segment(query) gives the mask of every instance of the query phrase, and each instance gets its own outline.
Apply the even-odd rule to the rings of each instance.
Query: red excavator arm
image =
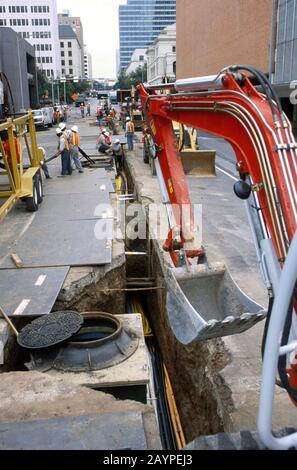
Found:
[[[223,72],[215,79],[198,79],[179,81],[173,86],[168,84],[160,87],[147,87],[140,85],[138,89],[148,124],[154,137],[156,152],[168,197],[176,212],[176,206],[180,210],[175,219],[175,226],[171,227],[165,247],[170,253],[175,265],[179,265],[176,248],[181,249],[191,237],[190,233],[183,233],[181,222],[183,207],[190,205],[190,197],[171,121],[176,121],[223,138],[231,144],[236,154],[237,166],[241,182],[237,189],[248,188],[243,182],[249,184],[259,203],[262,219],[263,228],[272,239],[278,259],[283,261],[286,256],[289,244],[296,230],[297,216],[297,150],[289,121],[274,101],[274,97],[260,93],[252,84],[249,77],[234,71]],[[197,246],[196,251],[186,252],[188,257],[201,254]],[[163,88],[177,93],[160,94]]]
[[[240,199],[245,199],[259,262],[270,298],[267,326],[264,335],[264,346],[268,329],[269,350],[265,349],[266,362],[272,367],[270,382],[263,375],[263,383],[269,383],[270,388],[274,385],[277,368],[283,386],[288,392],[293,402],[297,404],[297,363],[296,344],[297,331],[296,310],[297,300],[295,275],[297,244],[297,148],[290,123],[282,110],[280,102],[266,77],[257,69],[245,66],[232,66],[223,70],[217,76],[180,80],[173,84],[154,86],[139,85],[138,90],[146,120],[155,143],[155,165],[164,202],[167,208],[170,230],[164,247],[170,254],[175,268],[169,268],[167,275],[167,309],[171,327],[178,340],[184,344],[243,331],[264,317],[259,305],[250,303],[224,269],[220,271],[209,266],[194,266],[189,259],[203,254],[200,245],[187,249],[188,243],[194,241],[194,225],[193,216],[184,224],[183,211],[191,205],[189,191],[178,150],[172,122],[176,121],[190,127],[205,131],[228,141],[234,149],[239,180],[234,186],[234,192]],[[261,92],[251,83],[256,79],[261,86]],[[278,311],[281,304],[285,311]],[[294,352],[293,357],[287,354]]]

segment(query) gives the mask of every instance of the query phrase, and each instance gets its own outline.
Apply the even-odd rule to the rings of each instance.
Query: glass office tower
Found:
[[[123,5],[119,6],[119,20],[120,42],[120,69],[124,69],[129,65],[133,51],[137,48],[144,48],[150,45],[165,27],[176,22],[176,0],[127,0],[127,5]]]

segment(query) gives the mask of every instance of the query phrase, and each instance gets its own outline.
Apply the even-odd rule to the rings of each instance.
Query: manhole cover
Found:
[[[43,316],[35,320],[22,329],[18,337],[18,342],[22,347],[30,349],[41,349],[56,345],[72,337],[72,335],[79,331],[84,321],[83,317],[79,313],[71,311],[63,311],[61,312],[55,312],[45,316]]]

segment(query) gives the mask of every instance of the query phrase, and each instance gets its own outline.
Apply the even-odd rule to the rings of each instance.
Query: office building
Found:
[[[120,5],[119,10],[120,51],[120,69],[126,69],[131,61],[133,51],[137,48],[145,48],[149,46],[165,27],[176,22],[176,0],[127,0],[127,5]]]
[[[159,36],[155,39],[153,43],[148,49],[146,53],[147,55],[147,80],[149,84],[157,84],[173,82],[175,81],[176,71],[176,24],[169,26],[163,30]]]
[[[57,0],[0,0],[0,26],[5,26],[10,27],[18,33],[35,47],[37,64],[45,73],[49,77],[55,77],[59,76],[61,71],[60,62],[60,54],[58,28],[57,7]]]
[[[77,37],[74,31],[71,26],[65,25],[59,25],[59,35],[61,55],[61,68],[62,76],[71,77],[76,77],[81,78],[85,75],[82,74],[81,51],[81,47]]]
[[[136,71],[138,67],[142,67],[141,68],[145,66],[147,60],[146,55],[146,48],[138,48],[133,51],[133,52],[130,63],[126,69],[126,73],[129,74]]]
[[[80,17],[75,17],[70,14],[69,10],[65,10],[62,14],[58,14],[58,19],[59,25],[67,25],[71,27],[74,31],[75,33],[80,46],[81,52],[81,71],[78,75],[82,77],[84,76],[84,36],[82,23]]]
[[[93,76],[92,63],[92,57],[86,45],[84,45],[84,77],[86,78],[90,78],[90,80]]]

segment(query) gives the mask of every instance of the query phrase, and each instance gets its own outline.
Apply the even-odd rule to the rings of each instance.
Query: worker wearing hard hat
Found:
[[[103,129],[97,141],[96,148],[97,146],[98,152],[103,153],[111,153],[109,152],[111,149],[111,144],[110,133],[105,129]]]
[[[80,173],[84,173],[83,169],[79,156],[80,138],[78,132],[78,128],[75,124],[71,129],[71,144],[70,142],[71,157],[74,163],[76,168],[79,172]]]
[[[61,155],[61,161],[62,167],[61,176],[70,175],[72,174],[71,160],[70,155],[70,146],[67,135],[65,131],[63,132],[59,126],[56,130],[56,134],[59,140],[57,155]]]
[[[117,174],[123,169],[123,155],[121,143],[119,139],[116,139],[113,144],[112,147],[113,154],[115,161],[115,166]]]
[[[134,147],[134,140],[135,128],[133,123],[129,117],[127,117],[126,120],[126,125],[125,134],[127,138],[128,148],[128,150],[133,151]]]

